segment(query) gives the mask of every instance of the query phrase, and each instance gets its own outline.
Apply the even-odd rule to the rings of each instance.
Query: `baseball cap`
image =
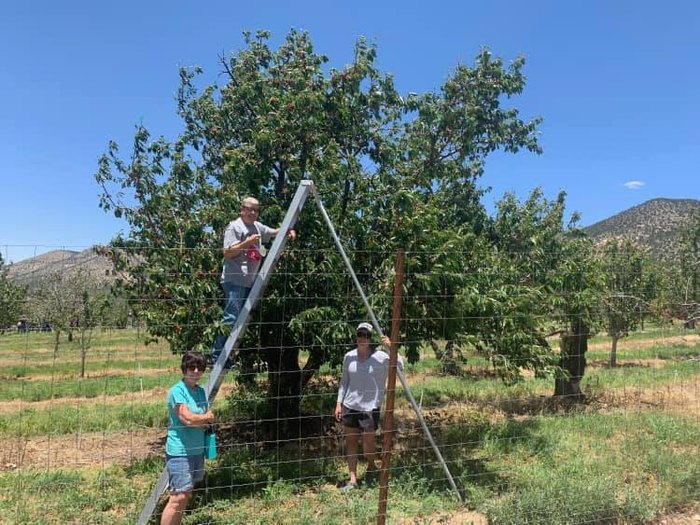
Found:
[[[373,331],[373,328],[371,324],[367,322],[363,322],[358,325],[357,330],[358,333],[362,331],[366,332],[370,335]]]

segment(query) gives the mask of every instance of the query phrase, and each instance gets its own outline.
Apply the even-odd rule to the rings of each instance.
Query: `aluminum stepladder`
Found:
[[[235,357],[242,336],[251,314],[267,285],[275,265],[283,250],[287,240],[287,233],[293,228],[310,192],[311,192],[352,279],[361,296],[376,331],[382,336],[382,331],[366,296],[363,291],[337,234],[314,185],[311,180],[302,180],[296,192],[270,249],[260,269],[249,294],[233,326],[222,351],[212,369],[204,388],[208,401],[212,404],[228,370],[224,366],[228,359]],[[400,382],[420,421],[423,429],[459,501],[462,499],[449,470],[427,426],[419,406],[409,389],[403,373],[398,369]],[[160,498],[167,488],[168,480],[167,470],[164,468],[157,482],[146,501],[138,519],[138,525],[146,525],[153,514]]]

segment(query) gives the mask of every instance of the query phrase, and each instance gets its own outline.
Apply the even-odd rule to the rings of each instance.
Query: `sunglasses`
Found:
[[[252,207],[248,206],[242,206],[242,209],[252,213],[259,213],[259,208]]]
[[[359,331],[361,332],[357,332],[356,335],[357,337],[370,338],[370,334],[369,333],[364,331]]]
[[[206,365],[200,365],[192,364],[187,366],[187,370],[190,371],[203,371],[206,369]]]

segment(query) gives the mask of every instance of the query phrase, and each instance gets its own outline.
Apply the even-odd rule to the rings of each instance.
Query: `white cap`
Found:
[[[373,328],[371,324],[367,322],[363,322],[359,324],[357,328],[357,332],[364,331],[366,331],[371,334],[373,332]]]

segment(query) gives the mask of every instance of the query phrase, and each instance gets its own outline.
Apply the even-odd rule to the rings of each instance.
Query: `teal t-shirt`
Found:
[[[167,400],[168,408],[169,423],[166,444],[166,453],[171,456],[192,456],[204,454],[204,428],[185,426],[179,419],[176,413],[176,405],[184,403],[193,414],[205,414],[208,408],[208,404],[204,389],[198,385],[192,390],[181,380],[170,389]]]

